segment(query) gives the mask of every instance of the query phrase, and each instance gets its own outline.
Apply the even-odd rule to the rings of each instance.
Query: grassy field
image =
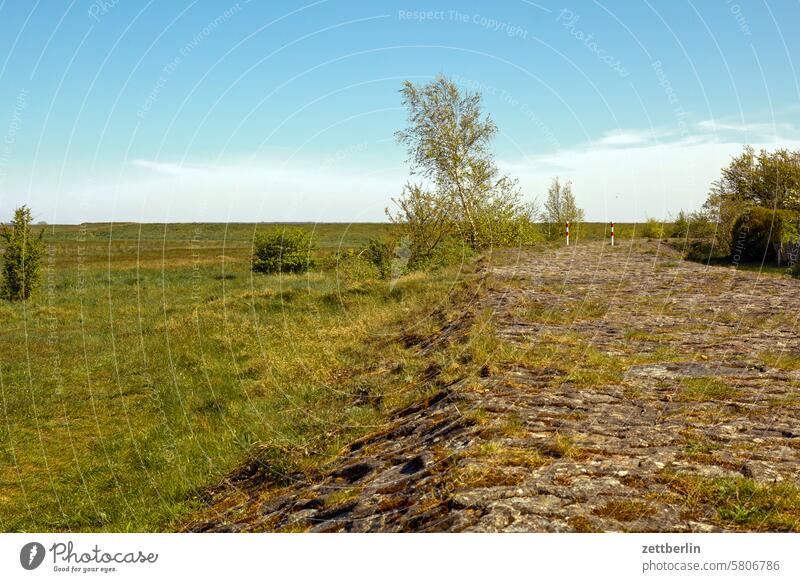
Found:
[[[238,244],[249,243],[257,232],[277,226],[297,227],[312,232],[322,248],[350,247],[359,245],[373,238],[388,234],[395,227],[388,223],[304,223],[275,225],[271,223],[168,223],[164,224],[118,223],[90,223],[82,225],[47,225],[34,227],[44,230],[49,241],[76,241],[81,238],[87,242],[165,241],[169,242],[186,241],[211,241]],[[578,240],[599,240],[610,237],[610,223],[591,222],[572,225],[572,237]],[[620,239],[641,237],[645,225],[634,223],[615,223],[615,234]],[[672,223],[664,223],[665,230],[669,231]]]
[[[47,227],[47,250],[43,285],[27,303],[0,303],[0,531],[65,530],[152,531],[171,529],[198,505],[201,489],[216,482],[259,444],[277,477],[312,466],[336,453],[345,442],[374,427],[394,407],[413,397],[415,386],[409,375],[414,366],[396,338],[399,329],[430,326],[429,315],[449,297],[460,268],[431,275],[409,275],[396,282],[352,281],[334,271],[288,276],[253,275],[249,269],[250,242],[256,225],[89,225],[85,227]],[[323,253],[361,243],[386,231],[387,225],[313,225]],[[393,385],[372,386],[371,369],[390,365],[398,371]]]
[[[610,240],[610,223],[590,222],[571,225],[571,241],[587,240],[591,241],[604,240]],[[646,225],[639,223],[614,223],[615,237],[618,242],[625,240],[647,236]],[[664,236],[668,236],[673,226],[671,223],[663,223],[663,228]],[[558,230],[562,231],[563,227]]]
[[[253,276],[249,266],[252,235],[270,224],[91,224],[80,226],[47,226],[43,285],[27,303],[0,303],[0,531],[67,530],[154,531],[172,529],[201,504],[203,488],[216,482],[258,445],[279,479],[291,472],[306,470],[333,456],[348,441],[374,428],[398,406],[415,397],[419,363],[397,339],[400,333],[425,334],[438,324],[431,315],[446,303],[469,273],[459,266],[430,275],[411,274],[395,282],[353,280],[331,268],[301,276]],[[385,235],[393,227],[385,224],[305,224],[298,227],[313,230],[323,255]],[[598,240],[607,235],[607,225],[594,223],[572,231],[577,240]],[[635,224],[617,224],[618,241],[636,235]],[[390,384],[373,380],[388,369],[394,370]]]
[[[164,224],[118,223],[89,223],[82,225],[57,225],[36,227],[45,229],[48,240],[69,242],[81,239],[87,242],[109,241],[116,242],[139,241],[171,242],[186,241],[210,241],[240,245],[252,241],[255,233],[278,226],[297,227],[311,232],[322,248],[349,247],[364,243],[371,238],[387,234],[393,225],[385,223],[305,223],[276,225],[269,223],[168,223]]]

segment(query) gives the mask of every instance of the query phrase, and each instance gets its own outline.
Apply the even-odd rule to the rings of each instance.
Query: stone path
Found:
[[[775,529],[774,520],[758,522],[747,500],[738,500],[732,513],[721,513],[719,496],[740,482],[752,487],[794,486],[800,478],[800,337],[797,330],[800,281],[681,261],[673,251],[652,242],[614,248],[593,244],[504,257],[493,266],[480,310],[492,313],[492,330],[512,353],[484,366],[485,374],[441,386],[429,400],[402,411],[383,430],[350,445],[340,458],[312,481],[267,490],[246,466],[233,480],[239,494],[218,497],[207,516],[189,526],[194,531],[710,531],[733,529]],[[784,520],[781,529],[800,529],[798,523]],[[460,324],[474,324],[475,309]]]

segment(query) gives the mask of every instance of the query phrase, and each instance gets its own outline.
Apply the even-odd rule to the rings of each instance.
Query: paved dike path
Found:
[[[206,516],[188,527],[195,531],[663,531],[800,530],[797,486],[800,479],[800,280],[681,261],[674,251],[652,242],[610,248],[596,243],[506,257],[488,269],[486,288],[477,304],[435,338],[415,347],[420,350],[451,349],[466,327],[477,325],[478,313],[492,313],[488,326],[472,337],[495,334],[497,358],[473,377],[440,386],[428,400],[399,412],[384,429],[354,443],[311,482],[271,489],[249,479],[245,466],[237,479],[237,494],[219,494]]]

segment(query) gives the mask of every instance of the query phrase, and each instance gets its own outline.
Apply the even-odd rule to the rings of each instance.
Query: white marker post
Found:
[[[610,223],[611,231],[611,246],[614,246],[615,240],[614,222],[612,222]]]
[[[569,246],[570,242],[570,223],[568,222],[566,222],[566,246]]]

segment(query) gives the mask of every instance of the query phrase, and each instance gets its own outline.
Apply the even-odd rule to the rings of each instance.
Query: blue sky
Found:
[[[800,147],[800,82],[798,75],[800,1],[657,0],[600,2],[507,0],[499,2],[356,2],[333,0],[312,2],[75,0],[71,1],[0,0],[0,212],[4,217],[20,202],[31,205],[39,219],[57,223],[88,221],[345,221],[384,220],[384,209],[409,177],[404,151],[392,138],[405,121],[398,91],[403,79],[424,82],[443,72],[468,89],[482,91],[485,105],[501,129],[495,145],[499,165],[519,181],[527,198],[542,198],[553,175],[571,181],[589,220],[639,220],[699,207],[720,167],[746,143],[767,147]]]

